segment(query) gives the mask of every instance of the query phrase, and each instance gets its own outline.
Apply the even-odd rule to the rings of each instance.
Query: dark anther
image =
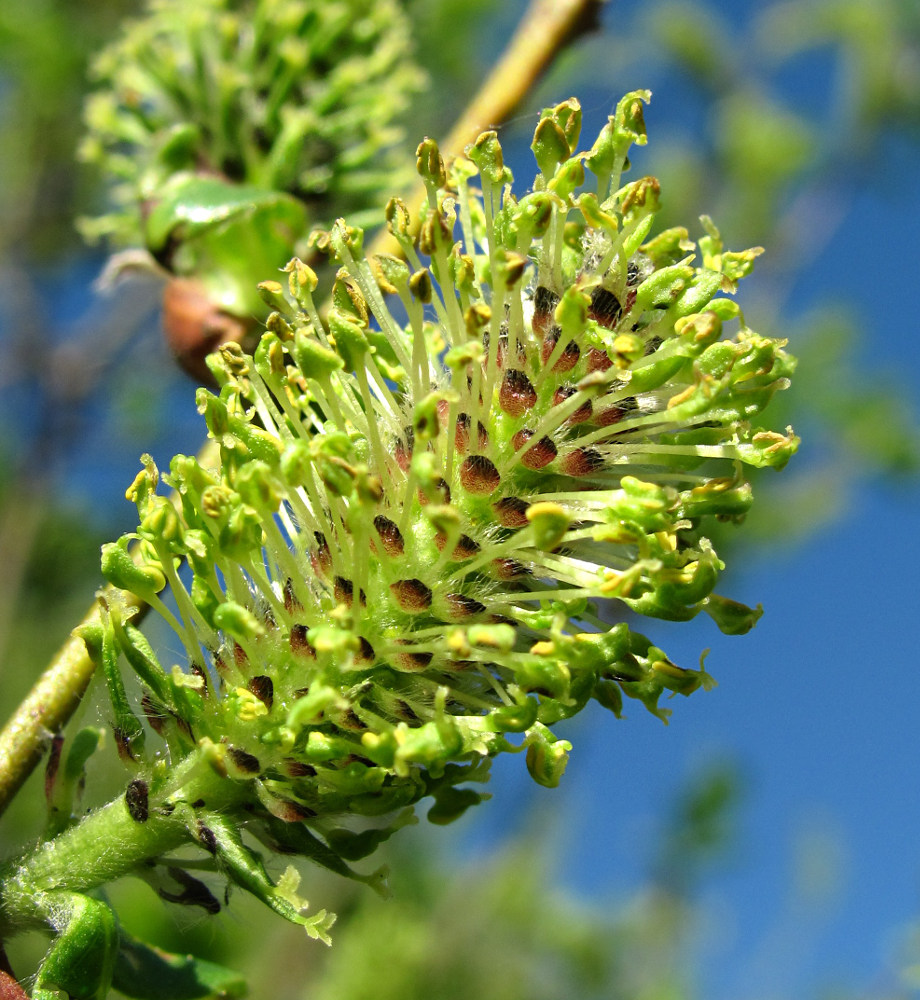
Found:
[[[356,656],[356,660],[360,663],[367,665],[371,664],[376,660],[376,655],[373,647],[369,641],[363,637],[359,637],[360,649]]]
[[[603,287],[599,286],[594,288],[591,294],[591,300],[588,312],[589,317],[593,319],[600,325],[608,329],[612,328],[620,317],[622,310],[620,301],[613,293]]]
[[[199,798],[192,802],[191,807],[196,810],[204,807],[206,803],[203,798]]]
[[[247,686],[250,692],[266,705],[267,709],[271,709],[273,702],[273,683],[271,677],[264,675],[258,675],[250,679]]]
[[[387,555],[394,557],[402,555],[404,551],[404,541],[396,523],[382,515],[374,517],[374,526],[380,537],[381,543]]]
[[[309,642],[307,638],[309,629],[306,625],[300,624],[296,624],[291,628],[289,641],[291,650],[296,654],[309,657],[315,659],[316,655],[316,651]]]
[[[528,523],[526,515],[530,505],[527,501],[513,496],[504,498],[493,505],[493,509],[499,522],[505,527],[512,528],[525,527]]]
[[[514,417],[519,417],[534,406],[537,401],[537,394],[528,376],[522,371],[515,369],[510,369],[505,372],[500,388],[499,397],[500,408],[508,415]]]
[[[448,607],[448,614],[452,619],[459,620],[482,614],[486,609],[485,605],[471,597],[458,593],[451,593],[445,596]]]
[[[220,904],[207,887],[200,880],[196,879],[180,868],[172,866],[168,869],[169,874],[182,888],[182,893],[173,893],[161,888],[158,891],[158,895],[164,900],[182,905],[194,905],[201,906],[208,914],[213,915],[220,911]]]
[[[241,771],[248,774],[256,774],[262,769],[259,760],[252,754],[238,747],[228,747],[228,754],[236,767]]]
[[[496,576],[503,580],[511,580],[531,575],[527,566],[517,560],[510,558],[497,558],[492,561],[492,566]]]
[[[615,403],[596,414],[594,421],[598,426],[610,426],[619,422],[632,413],[638,410],[638,403],[635,397],[629,396],[621,399]]]
[[[543,468],[555,459],[557,452],[556,446],[549,437],[544,436],[535,442],[529,445],[527,449],[520,457],[521,464],[527,468],[534,470]],[[523,428],[512,437],[512,447],[517,451],[534,437],[534,432]]]
[[[596,450],[589,448],[579,448],[570,452],[561,459],[560,466],[564,474],[576,477],[586,476],[597,472],[603,468],[604,462],[602,457]]]
[[[430,607],[432,600],[432,591],[420,580],[414,579],[400,580],[390,585],[390,589],[400,607],[405,611],[412,613],[417,613],[425,610]]]
[[[353,601],[353,582],[341,576],[334,577],[334,594],[336,601],[340,604],[344,604],[351,608]]]
[[[592,404],[590,400],[587,400],[567,418],[567,422],[571,424],[576,424],[586,422],[591,418],[592,412]],[[576,387],[569,385],[565,385],[557,388],[553,397],[553,406],[559,406],[577,392]]]
[[[128,784],[125,794],[125,801],[128,812],[132,819],[139,824],[147,822],[149,815],[148,786],[146,782],[141,779],[134,779]]]
[[[497,468],[491,460],[483,455],[476,454],[466,458],[460,467],[460,481],[467,492],[480,495],[487,495],[493,493],[500,483],[500,475]]]
[[[209,853],[216,854],[218,850],[218,844],[216,836],[212,830],[205,825],[203,821],[199,820],[196,829],[196,835],[199,842]]]

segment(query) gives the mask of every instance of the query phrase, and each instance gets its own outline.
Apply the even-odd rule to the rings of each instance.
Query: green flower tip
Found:
[[[637,616],[683,621],[705,611],[727,634],[745,633],[761,613],[713,593],[723,564],[706,536],[713,520],[741,522],[753,499],[744,467],[782,466],[797,448],[795,435],[762,428],[758,416],[794,370],[782,344],[751,331],[729,293],[750,270],[757,252],[728,253],[709,219],[698,251],[683,228],[651,235],[660,189],[653,177],[622,184],[630,144],[645,141],[641,91],[626,96],[588,153],[577,153],[581,114],[573,99],[543,113],[533,143],[540,172],[531,193],[515,198],[496,134],[481,136],[464,157],[446,165],[430,139],[418,148],[418,167],[428,188],[420,252],[409,236],[406,207],[392,201],[387,217],[406,258],[364,258],[361,231],[339,222],[316,240],[338,269],[327,319],[317,309],[315,274],[297,259],[286,265],[286,284],[262,284],[274,310],[254,356],[228,345],[210,360],[220,393],[199,390],[199,408],[221,453],[218,469],[179,455],[162,480],[178,493],[178,512],[156,495],[159,474],[149,461],[130,492],[139,509],[142,549],[134,563],[119,545],[105,549],[109,580],[149,599],[175,627],[189,659],[182,671],[164,669],[137,630],[113,621],[113,641],[145,683],[144,712],[177,761],[210,746],[212,766],[245,798],[247,827],[266,842],[317,858],[340,873],[396,827],[384,824],[355,846],[339,817],[399,815],[429,796],[433,822],[447,822],[483,797],[467,783],[485,780],[491,757],[523,750],[531,776],[546,787],[558,784],[571,746],[553,728],[595,699],[619,717],[626,697],[667,720],[660,698],[712,685],[704,669],[680,668],[632,626]],[[163,579],[171,586],[170,608],[156,595]],[[400,321],[385,296],[398,297]]]

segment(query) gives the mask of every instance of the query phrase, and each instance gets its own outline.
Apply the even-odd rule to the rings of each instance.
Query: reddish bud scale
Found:
[[[334,596],[337,603],[351,607],[353,600],[353,582],[340,576],[336,576],[334,582]]]
[[[257,774],[262,769],[259,760],[252,754],[240,748],[231,746],[226,749],[234,765],[241,771],[248,774]]]
[[[330,549],[324,535],[319,532],[314,532],[314,537],[317,544],[316,549],[310,551],[310,560],[314,571],[318,576],[327,577],[331,571],[332,567],[332,561]]]
[[[295,595],[293,581],[289,579],[285,582],[284,589],[284,603],[285,609],[289,614],[293,614],[297,611],[302,610],[302,605]]]
[[[555,323],[554,314],[555,309],[560,299],[559,295],[544,286],[538,286],[534,292],[533,303],[534,309],[532,321],[532,327],[538,338],[545,338]]]
[[[499,338],[496,361],[499,368],[503,370],[510,362],[510,349],[508,331],[504,329]],[[523,344],[518,339],[515,346],[515,362],[518,367],[525,365],[527,355]],[[489,355],[490,335],[487,330],[483,335],[484,359],[482,368],[486,368],[486,360]]]
[[[468,413],[460,413],[457,418],[455,424],[455,447],[458,452],[463,455],[467,454],[469,450],[471,419]]]
[[[449,485],[443,477],[437,477],[434,482],[432,490],[428,493],[421,489],[417,490],[417,495],[420,505],[424,506],[431,502],[442,504],[450,504],[451,500],[451,491]]]

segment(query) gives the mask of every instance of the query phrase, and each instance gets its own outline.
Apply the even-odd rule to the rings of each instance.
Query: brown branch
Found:
[[[501,58],[444,140],[439,142],[442,153],[448,156],[462,153],[483,131],[501,125],[511,116],[558,54],[574,39],[598,26],[598,14],[606,0],[532,0]],[[370,254],[387,253],[402,254],[398,244],[385,229],[378,236],[369,249]],[[426,190],[420,179],[404,197],[411,207],[424,199]],[[417,227],[421,220],[414,218],[412,223]]]
[[[460,153],[482,130],[506,121],[560,51],[577,36],[595,26],[603,0],[532,0],[502,57],[441,146],[447,155]],[[62,727],[77,708],[94,671],[82,640],[71,635],[0,734],[0,815],[42,757],[49,735]],[[374,243],[370,253],[399,253],[398,246],[385,231]],[[417,202],[425,196],[421,184],[406,195],[406,201]],[[98,619],[99,603],[94,602],[83,623]],[[142,601],[128,595],[139,616],[147,610]]]

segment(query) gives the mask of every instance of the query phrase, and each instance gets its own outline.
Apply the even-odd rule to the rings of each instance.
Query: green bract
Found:
[[[521,751],[536,782],[556,786],[571,747],[553,728],[595,699],[619,717],[625,695],[666,720],[661,695],[690,693],[711,681],[703,669],[683,669],[633,627],[637,616],[687,621],[703,610],[729,635],[746,632],[761,613],[713,593],[722,564],[706,535],[712,520],[742,521],[752,499],[744,467],[782,466],[796,449],[796,437],[761,427],[758,416],[795,368],[782,344],[751,331],[730,295],[759,252],[725,253],[717,228],[706,218],[699,254],[683,228],[651,235],[660,186],[650,177],[620,185],[631,143],[644,143],[643,91],[626,95],[588,153],[576,153],[582,112],[574,99],[544,112],[533,143],[540,171],[531,193],[516,199],[496,134],[488,133],[448,166],[429,139],[418,148],[428,198],[416,243],[406,206],[391,200],[386,216],[405,257],[364,257],[362,231],[341,221],[313,241],[338,268],[327,316],[315,303],[316,275],[297,258],[287,264],[288,288],[266,281],[260,291],[275,308],[253,357],[228,344],[209,360],[220,391],[199,390],[198,403],[220,456],[215,468],[179,455],[161,480],[177,492],[176,508],[158,494],[161,476],[150,458],[128,492],[140,511],[134,562],[127,554],[128,537],[104,549],[103,568],[111,584],[136,591],[172,624],[185,650],[185,663],[163,662],[113,599],[101,624],[82,633],[109,682],[119,749],[137,775],[107,821],[140,857],[162,856],[185,841],[201,846],[219,871],[316,936],[325,937],[330,918],[305,915],[293,870],[274,884],[252,841],[379,886],[383,874],[356,875],[349,865],[411,819],[416,802],[430,799],[429,820],[446,823],[485,797],[468,783],[485,781],[491,757]],[[81,834],[77,825],[40,859],[43,872],[80,868],[67,860]],[[120,678],[119,658],[134,669],[143,687],[142,712],[135,712]],[[28,889],[40,876],[26,864],[7,908],[36,906]],[[165,860],[186,891],[162,896],[201,904],[185,872]],[[87,875],[64,883],[75,892],[93,883]],[[167,752],[154,751],[151,730],[165,741]],[[386,305],[396,295],[401,319]]]

